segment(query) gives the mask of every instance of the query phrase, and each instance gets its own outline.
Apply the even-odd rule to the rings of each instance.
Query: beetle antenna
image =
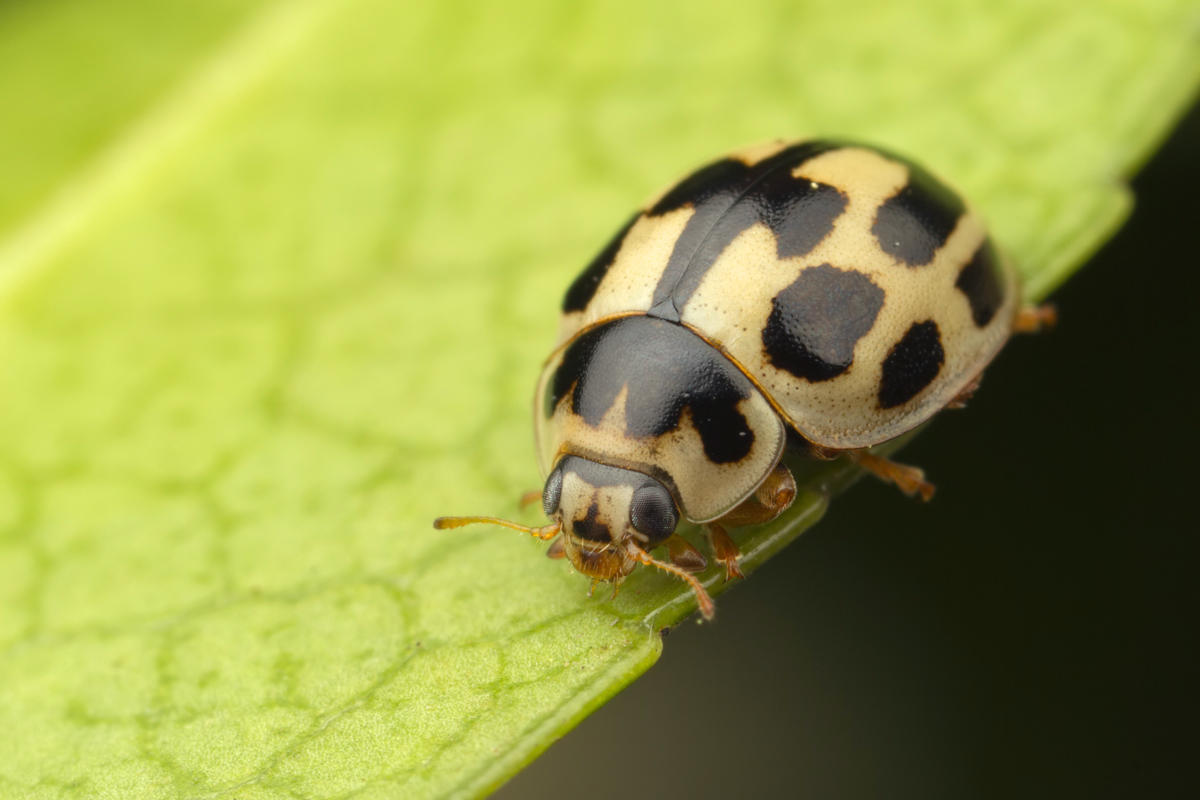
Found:
[[[651,566],[676,576],[687,582],[694,593],[698,602],[699,609],[706,620],[712,620],[715,613],[715,604],[699,580],[690,573],[671,564],[653,558],[649,554],[632,544],[628,544],[626,549],[629,555],[644,565]]]
[[[440,517],[434,520],[433,525],[435,529],[442,530],[460,527],[471,524],[493,524],[528,533],[542,540],[550,540],[559,533],[561,528],[561,523],[556,523],[547,526],[534,528],[499,518],[484,516],[474,516],[472,517]]]

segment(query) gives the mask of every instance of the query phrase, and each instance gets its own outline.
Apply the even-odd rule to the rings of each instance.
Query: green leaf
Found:
[[[692,613],[695,603],[677,582],[639,570],[614,601],[587,598],[587,581],[540,555],[544,545],[498,529],[431,530],[437,514],[489,513],[536,521],[515,499],[538,483],[528,420],[533,381],[552,340],[560,291],[637,202],[690,166],[747,141],[822,133],[878,142],[916,157],[958,185],[982,209],[1038,299],[1064,279],[1124,219],[1130,200],[1121,182],[1142,162],[1192,95],[1200,72],[1200,9],[1178,0],[995,2],[857,0],[795,7],[773,3],[399,4],[376,0],[293,0],[250,13],[242,3],[162,3],[49,1],[0,7],[0,120],[24,119],[24,130],[1,129],[0,211],[0,447],[0,797],[476,797],[502,781],[654,662],[662,647],[656,631]],[[742,536],[751,570],[820,517],[830,495],[858,476],[839,464],[804,468],[801,497],[786,518]],[[73,43],[108,35],[112,68],[92,69]],[[84,101],[54,114],[45,88],[78,83]]]
[[[100,149],[135,118],[145,113],[160,95],[208,55],[210,50],[244,23],[260,2],[171,0],[150,3],[139,0],[51,0],[44,2],[17,0],[0,4],[0,108],[4,111],[0,132],[0,238],[76,173],[85,173]]]

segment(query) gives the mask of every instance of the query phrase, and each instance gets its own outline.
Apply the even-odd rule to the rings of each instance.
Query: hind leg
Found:
[[[1012,329],[1014,333],[1034,333],[1053,328],[1057,322],[1057,312],[1055,306],[1051,304],[1044,304],[1037,306],[1032,306],[1021,309],[1014,319]]]
[[[886,482],[892,483],[909,496],[919,495],[922,501],[929,502],[937,489],[934,485],[925,480],[924,471],[917,467],[898,463],[865,451],[847,451],[846,455],[852,460]]]

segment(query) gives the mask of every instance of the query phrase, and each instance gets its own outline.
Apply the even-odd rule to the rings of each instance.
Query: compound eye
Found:
[[[650,537],[651,542],[661,542],[673,533],[677,525],[679,516],[673,499],[668,491],[660,484],[644,485],[633,493],[630,509],[630,521],[635,529]]]
[[[544,512],[547,517],[551,517],[558,511],[561,499],[563,484],[563,474],[561,468],[556,468],[547,479],[544,489],[542,499]]]

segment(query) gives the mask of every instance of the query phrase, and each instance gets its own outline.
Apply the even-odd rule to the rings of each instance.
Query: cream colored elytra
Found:
[[[792,170],[793,177],[836,187],[848,202],[827,236],[813,250],[798,258],[780,258],[776,252],[776,237],[765,223],[750,225],[725,247],[680,311],[680,322],[720,349],[757,384],[784,419],[808,441],[832,450],[865,448],[892,439],[928,420],[968,386],[1008,340],[1018,307],[1016,272],[1000,258],[1002,301],[986,326],[976,326],[967,296],[955,287],[961,270],[987,238],[983,222],[969,206],[929,264],[911,268],[883,250],[871,230],[880,206],[907,186],[910,168],[902,161],[865,147],[845,146],[815,155]],[[825,264],[852,269],[868,276],[884,293],[884,304],[869,332],[856,342],[851,367],[841,376],[813,383],[774,366],[764,349],[762,336],[776,296],[807,268]],[[582,331],[616,315],[647,312],[674,248],[696,207],[689,204],[656,217],[644,212],[630,229],[587,307],[563,315],[559,337],[560,349]],[[912,324],[933,319],[940,331],[945,360],[935,380],[913,400],[885,409],[878,402],[884,360]],[[786,145],[775,143],[747,149],[731,156],[750,166],[781,151]]]

